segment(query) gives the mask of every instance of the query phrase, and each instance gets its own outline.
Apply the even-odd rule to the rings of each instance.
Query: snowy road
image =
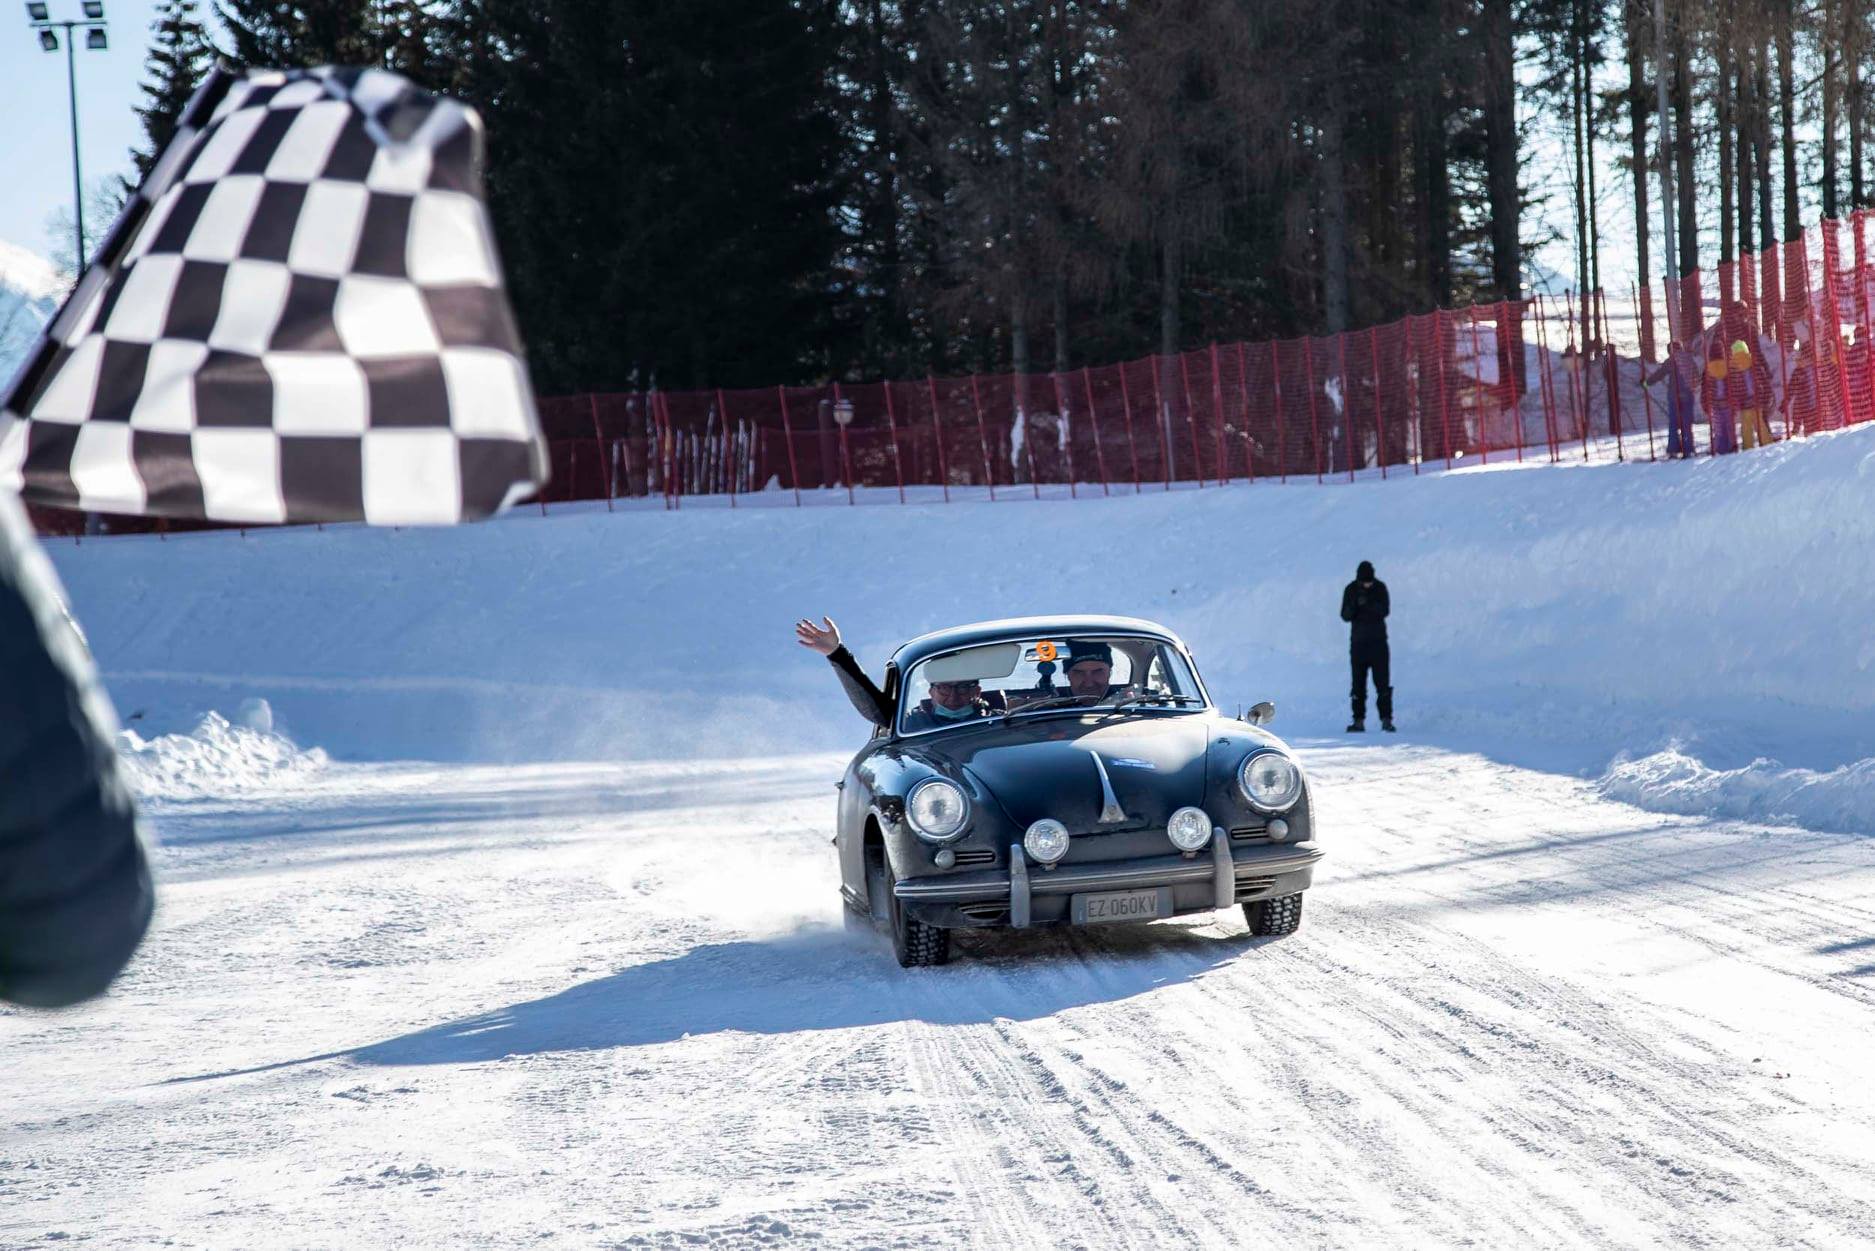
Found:
[[[747,1246],[798,1238],[832,1246],[1139,1247],[1206,1245],[1862,1246],[1875,1223],[1875,841],[1654,814],[1600,800],[1586,783],[1418,745],[1304,745],[1331,849],[1298,936],[1251,941],[1237,912],[1213,921],[966,938],[952,968],[901,973],[882,938],[842,930],[827,839],[840,757],[621,766],[341,766],[256,800],[157,805],[166,889],[159,931],[108,1001],[66,1014],[0,1014],[0,1247]]]

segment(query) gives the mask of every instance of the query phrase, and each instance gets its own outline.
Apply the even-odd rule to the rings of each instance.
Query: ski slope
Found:
[[[162,910],[148,946],[106,999],[67,1013],[0,1013],[0,1246],[727,1246],[1232,1247],[1281,1239],[1300,1246],[1860,1246],[1875,1228],[1875,1091],[1866,1080],[1875,995],[1875,806],[1869,802],[1874,431],[1857,431],[1715,463],[1487,472],[1376,486],[1256,488],[1066,504],[518,516],[470,531],[290,532],[61,544],[53,554],[128,727],[123,747],[159,838]],[[1186,635],[1222,704],[1272,697],[1315,786],[1329,852],[1297,936],[1251,940],[1238,913],[1131,927],[967,936],[952,967],[901,972],[881,937],[842,925],[830,847],[833,785],[858,732],[823,664],[788,640],[793,617],[829,610],[873,668],[901,635],[974,616],[1095,609],[1158,617]],[[1345,737],[1338,588],[1365,556],[1392,586],[1401,735]]]

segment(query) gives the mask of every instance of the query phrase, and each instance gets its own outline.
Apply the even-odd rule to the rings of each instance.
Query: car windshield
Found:
[[[986,716],[1017,718],[1049,711],[1197,709],[1206,703],[1188,664],[1178,649],[1162,640],[1135,636],[1056,636],[989,643],[930,656],[913,667],[904,683],[899,722],[900,734],[922,733],[963,725]]]

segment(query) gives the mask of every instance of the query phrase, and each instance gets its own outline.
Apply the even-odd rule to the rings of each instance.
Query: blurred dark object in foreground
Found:
[[[127,963],[148,928],[153,908],[152,882],[136,813],[116,756],[114,715],[99,686],[86,646],[64,605],[52,568],[35,541],[17,499],[0,492],[0,999],[42,1008],[68,1005],[100,993]]]

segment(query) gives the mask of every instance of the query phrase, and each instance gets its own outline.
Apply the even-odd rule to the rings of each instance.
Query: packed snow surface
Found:
[[[66,1013],[0,1013],[0,1245],[744,1247],[806,1241],[836,1247],[1861,1246],[1874,1228],[1875,822],[1870,803],[1875,430],[1710,463],[1459,474],[1368,486],[1265,485],[1069,503],[528,514],[461,531],[316,530],[61,543],[53,553],[129,731],[123,744],[158,842],[161,912],[147,947],[106,999]],[[875,673],[900,639],[976,617],[1080,610],[1156,617],[1188,638],[1220,706],[1271,698],[1309,773],[1327,859],[1295,936],[1251,939],[1238,911],[1145,925],[963,935],[953,966],[901,972],[881,935],[843,925],[830,847],[834,781],[862,734],[825,665],[790,642],[793,618],[830,611]],[[1400,735],[1342,736],[1346,673],[1339,590],[1363,557],[1390,583]]]

